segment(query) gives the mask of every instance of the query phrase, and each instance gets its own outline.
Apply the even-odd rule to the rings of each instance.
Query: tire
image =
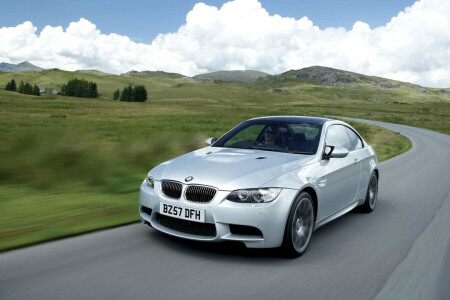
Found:
[[[301,256],[308,248],[311,238],[314,226],[315,219],[314,212],[314,205],[310,194],[306,192],[302,192],[295,200],[290,210],[286,224],[283,243],[281,247],[283,256],[290,257],[292,258]]]
[[[365,213],[370,213],[374,210],[376,203],[378,195],[378,179],[375,173],[372,173],[370,178],[365,201],[361,207],[361,211]]]

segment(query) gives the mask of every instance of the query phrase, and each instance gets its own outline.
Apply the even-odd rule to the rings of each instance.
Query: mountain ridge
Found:
[[[0,72],[17,72],[36,71],[41,71],[45,69],[34,65],[27,61],[25,61],[20,63],[16,64],[5,63],[5,62],[0,63]]]
[[[220,70],[212,72],[199,74],[190,77],[179,73],[160,71],[148,71],[150,70],[138,71],[132,70],[115,76],[150,78],[162,77],[176,79],[182,79],[185,81],[198,82],[204,80],[211,80],[219,82],[235,82],[252,83],[262,81],[269,82],[273,84],[277,83],[290,81],[309,82],[327,86],[339,85],[343,87],[351,87],[361,84],[370,84],[379,86],[380,88],[387,89],[402,87],[415,88],[419,92],[426,93],[426,89],[440,89],[445,96],[450,96],[449,87],[433,88],[411,83],[392,79],[358,73],[329,67],[319,66],[312,66],[299,69],[294,69],[278,74],[272,75],[265,72],[254,70]],[[32,64],[28,60],[17,64],[13,64],[4,62],[0,63],[0,73],[8,72],[15,73],[19,72],[53,70],[61,70],[56,68],[50,69],[45,69]],[[66,71],[78,74],[93,74],[105,76],[116,75],[93,69],[86,70]]]
[[[132,81],[141,84],[149,83],[149,88],[158,86],[162,87],[177,86],[188,84],[234,83],[262,91],[267,91],[275,93],[299,93],[307,87],[322,86],[325,90],[333,87],[351,90],[361,86],[371,88],[372,92],[376,90],[395,91],[409,90],[422,95],[438,94],[446,98],[450,96],[450,88],[430,88],[411,83],[332,68],[320,66],[312,66],[305,68],[287,71],[276,75],[272,75],[262,72],[250,70],[222,71],[196,75],[192,77],[177,73],[172,73],[161,71],[131,71],[117,75],[91,69],[87,70],[66,71],[55,68],[51,69],[44,69],[40,71],[0,72],[8,77],[36,82],[59,88],[62,84],[63,78],[69,79],[79,77],[94,81],[103,78],[108,82],[115,81],[120,88],[124,84],[128,85]],[[26,66],[34,66],[28,62],[24,62],[17,65]],[[1,63],[0,66],[11,65],[6,63]],[[330,97],[339,91],[331,92]],[[0,82],[0,87],[6,83]],[[385,101],[377,98],[375,100]],[[244,77],[239,78],[240,74]]]
[[[260,78],[264,78],[270,75],[270,74],[264,72],[253,70],[233,70],[227,71],[222,70],[213,72],[200,74],[193,76],[194,79],[209,79],[218,80],[226,82],[247,82],[249,83],[257,81]]]

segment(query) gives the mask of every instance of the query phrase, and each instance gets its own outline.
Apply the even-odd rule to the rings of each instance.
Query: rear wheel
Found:
[[[311,196],[306,192],[302,192],[295,200],[290,212],[288,218],[285,230],[284,240],[282,246],[283,254],[289,257],[297,257],[303,254],[306,250],[310,242],[314,226],[314,208]]]
[[[378,179],[375,173],[372,173],[369,183],[368,187],[365,201],[361,208],[362,211],[368,213],[372,212],[375,207],[378,195]]]

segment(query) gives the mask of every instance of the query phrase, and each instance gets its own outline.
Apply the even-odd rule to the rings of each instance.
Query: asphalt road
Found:
[[[0,299],[83,299],[90,298],[105,299],[142,298],[161,299],[221,299],[226,298],[277,299],[450,299],[450,200],[449,196],[450,176],[450,136],[407,126],[372,122],[407,136],[414,143],[411,150],[381,164],[379,197],[376,209],[372,214],[351,213],[315,231],[308,251],[299,259],[283,259],[274,250],[249,250],[239,244],[210,244],[193,242],[172,238],[140,224],[130,225],[0,254]]]

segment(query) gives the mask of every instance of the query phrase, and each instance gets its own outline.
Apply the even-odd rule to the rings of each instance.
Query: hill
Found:
[[[209,73],[201,74],[195,76],[192,78],[199,79],[205,78],[209,79],[218,80],[226,82],[253,82],[257,81],[260,77],[263,78],[267,77],[270,74],[262,72],[251,70],[235,70],[233,71],[218,71]]]
[[[175,78],[173,79],[179,78],[188,77],[181,74],[175,73],[170,73],[162,71],[135,71],[133,70],[126,73],[121,74],[121,76],[138,77],[157,78],[157,77],[162,78],[160,77]]]
[[[94,69],[90,69],[88,70],[76,70],[75,73],[85,74],[89,74],[101,76],[107,76],[111,75],[111,74],[100,71]]]
[[[352,87],[359,84],[371,84],[378,85],[385,88],[392,88],[399,87],[402,82],[384,78],[366,75],[348,71],[326,67],[318,66],[313,66],[296,70],[292,70],[276,75],[270,75],[260,80],[269,83],[290,82],[294,81],[299,82],[306,82],[313,83],[325,86],[340,85],[343,87]],[[405,84],[413,85],[414,84],[406,83]]]
[[[95,70],[80,70],[73,72],[56,69],[10,73],[0,73],[0,89],[4,87],[9,80],[14,79],[18,82],[22,80],[49,89],[60,89],[62,85],[71,79],[78,78],[96,82],[98,87],[98,92],[102,98],[112,98],[114,90],[130,85],[144,85],[149,93],[149,100],[155,99],[161,93],[165,95],[171,94],[174,98],[196,96],[206,99],[214,98],[214,93],[220,84],[226,86],[228,90],[234,91],[233,97],[243,97],[252,93],[249,90],[279,95],[289,95],[297,99],[308,99],[308,101],[331,100],[351,100],[384,104],[389,103],[415,103],[450,102],[450,89],[444,89],[428,88],[413,84],[326,67],[315,66],[298,70],[291,70],[278,75],[269,75],[265,73],[254,71],[222,71],[211,73],[211,77],[201,77],[210,75],[198,75],[193,78],[185,76],[181,74],[158,71],[132,71],[119,75],[110,74]],[[227,82],[225,76],[217,77],[213,74],[226,74],[237,80],[242,74],[241,81]],[[253,73],[255,79],[257,74],[265,74],[265,78],[259,77],[255,82],[247,82]],[[179,95],[180,87],[189,90],[186,95]]]
[[[36,66],[32,64],[27,61],[18,64],[0,63],[0,72],[16,72],[35,71],[41,71],[45,69]]]
[[[352,72],[320,66],[313,66],[297,70],[291,70],[278,75],[271,75],[260,79],[249,87],[260,90],[270,91],[276,94],[282,93],[306,96],[310,95],[314,97],[327,98],[330,100],[342,99],[355,100],[362,100],[371,102],[388,103],[437,102],[443,101],[450,102],[450,88],[441,89],[433,88],[429,88],[414,84],[374,76],[370,76]]]
[[[364,83],[378,85],[385,88],[392,88],[399,87],[402,83],[402,82],[384,78],[365,75],[353,72],[337,69],[319,66],[313,66],[297,70],[291,70],[278,75],[270,76],[267,77],[268,80],[295,79],[312,82],[327,86],[336,85],[340,85],[350,87],[356,84]],[[405,83],[411,85],[413,84]]]

